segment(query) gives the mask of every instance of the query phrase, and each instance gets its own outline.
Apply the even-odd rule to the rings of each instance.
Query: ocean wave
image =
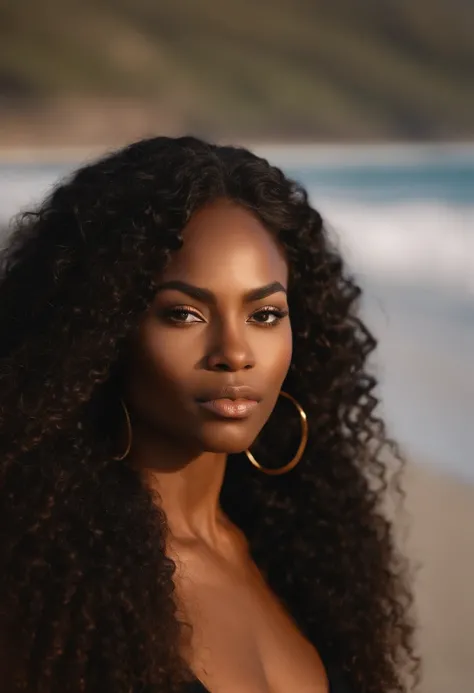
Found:
[[[42,171],[40,170],[30,174],[14,171],[7,174],[0,175],[0,223],[3,227],[7,227],[13,216],[20,212],[34,209],[43,198],[53,187],[57,181],[60,174],[58,170],[54,169],[54,171],[46,170]]]
[[[332,237],[341,249],[350,267],[356,272],[373,275],[380,279],[392,281],[406,280],[418,284],[448,287],[474,293],[474,206],[460,206],[424,201],[404,201],[376,205],[330,199],[324,200],[318,199],[317,206],[324,218]]]
[[[350,268],[356,273],[367,274],[384,281],[403,282],[450,288],[474,294],[474,205],[460,205],[439,200],[395,198],[390,201],[377,201],[357,200],[357,195],[345,199],[336,189],[333,194],[309,186],[310,197],[325,219],[332,236],[340,247]],[[33,208],[53,186],[60,176],[66,173],[71,167],[66,165],[32,168],[20,166],[0,173],[0,225],[5,228],[12,217],[20,211]]]

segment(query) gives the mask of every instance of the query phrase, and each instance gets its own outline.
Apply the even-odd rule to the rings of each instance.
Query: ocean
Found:
[[[380,413],[386,420],[390,435],[399,441],[407,456],[419,463],[436,467],[454,476],[474,482],[474,145],[407,146],[343,146],[255,147],[307,188],[313,205],[322,213],[331,237],[343,253],[347,267],[364,289],[361,311],[363,318],[378,340],[378,349],[371,362],[371,369],[379,379]],[[68,161],[30,161],[24,156],[0,161],[0,225],[5,226],[12,215],[32,205],[62,176],[74,168],[79,158],[70,157]]]

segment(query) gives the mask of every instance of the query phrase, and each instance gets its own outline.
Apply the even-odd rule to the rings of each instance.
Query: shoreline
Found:
[[[444,693],[448,691],[468,692],[474,680],[474,659],[471,654],[474,640],[474,600],[472,596],[474,578],[474,484],[459,481],[427,464],[408,463],[406,468],[402,484],[406,494],[403,520],[398,528],[402,535],[400,542],[403,551],[408,555],[412,567],[415,601],[415,614],[418,624],[417,639],[423,665],[423,674],[420,693]]]
[[[298,165],[313,164],[317,160],[318,164],[354,166],[382,163],[390,156],[390,163],[404,164],[419,163],[430,163],[442,156],[444,163],[448,163],[451,157],[457,161],[461,160],[471,161],[474,156],[474,140],[456,141],[409,142],[405,141],[369,142],[365,143],[355,142],[342,144],[312,141],[305,143],[250,141],[228,138],[218,138],[221,143],[233,141],[251,149],[260,155],[270,159],[283,160],[286,165]],[[70,145],[0,146],[0,165],[74,163],[98,156],[121,147],[120,143],[92,144]]]

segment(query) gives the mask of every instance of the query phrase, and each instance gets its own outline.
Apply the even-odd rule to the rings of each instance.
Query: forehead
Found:
[[[257,217],[245,208],[227,200],[220,200],[202,208],[193,215],[183,231],[183,247],[173,255],[163,275],[163,279],[186,279],[202,286],[210,286],[221,281],[238,285],[248,288],[257,284],[264,284],[271,281],[279,281],[285,285],[287,281],[288,267],[284,252],[272,234],[263,225]]]

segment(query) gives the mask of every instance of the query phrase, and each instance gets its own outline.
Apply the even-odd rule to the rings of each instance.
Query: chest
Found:
[[[232,567],[215,565],[183,567],[178,571],[177,592],[183,620],[192,625],[191,635],[185,645],[185,655],[195,675],[211,693],[272,693],[286,693],[292,689],[305,693],[327,693],[327,683],[324,668],[316,650],[303,636],[287,611],[268,587],[256,567],[250,564]]]

